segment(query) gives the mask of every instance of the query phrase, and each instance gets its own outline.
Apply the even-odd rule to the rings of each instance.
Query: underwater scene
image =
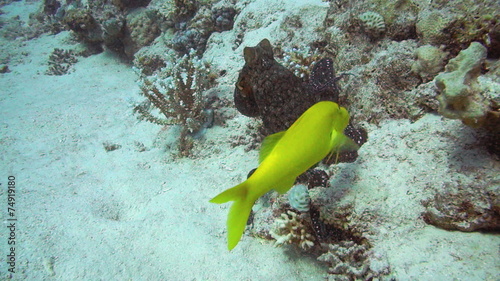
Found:
[[[500,2],[496,0],[42,0],[1,0],[0,5],[0,219],[0,280],[163,280],[170,281],[419,280],[500,281]]]

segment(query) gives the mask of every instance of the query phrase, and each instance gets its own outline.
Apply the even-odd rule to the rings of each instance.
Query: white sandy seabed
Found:
[[[69,35],[64,32],[55,36],[42,36],[27,42],[16,52],[29,54],[17,57],[17,65],[10,66],[12,72],[1,75],[0,116],[0,153],[1,210],[3,225],[0,232],[2,254],[0,260],[1,278],[20,280],[324,280],[327,268],[311,257],[294,255],[285,248],[273,246],[273,242],[245,236],[235,250],[228,252],[226,248],[225,226],[228,204],[221,206],[207,203],[211,197],[243,180],[249,170],[257,166],[257,151],[245,152],[243,147],[231,148],[229,138],[241,132],[241,125],[249,119],[239,115],[228,122],[228,126],[209,128],[204,143],[207,151],[197,158],[173,159],[165,149],[154,144],[162,128],[137,119],[132,110],[131,101],[141,99],[133,70],[108,52],[79,60],[71,74],[60,76],[45,76],[46,59],[54,47],[63,47]],[[451,159],[469,165],[481,165],[489,169],[499,164],[474,145],[473,133],[459,122],[428,114],[416,122],[388,120],[377,126],[369,125],[369,141],[360,149],[358,161],[333,168],[341,173],[356,173],[357,181],[348,186],[340,179],[339,184],[348,189],[347,196],[355,197],[357,211],[371,211],[379,216],[376,234],[373,238],[375,251],[386,259],[395,278],[399,280],[500,280],[500,237],[493,234],[452,232],[426,225],[419,217],[423,209],[420,201],[428,196],[427,183],[444,182],[453,178],[448,164]],[[9,235],[7,216],[7,176],[16,176],[15,213],[17,218],[15,233],[15,274],[8,273]],[[120,149],[107,153],[102,145],[106,142],[122,145]],[[138,142],[146,146],[146,152],[138,150]]]

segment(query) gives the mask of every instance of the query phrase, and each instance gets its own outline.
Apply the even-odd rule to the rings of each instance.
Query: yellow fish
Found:
[[[327,101],[321,101],[312,106],[299,117],[288,130],[272,134],[264,139],[259,157],[259,166],[247,180],[217,195],[209,202],[220,204],[230,201],[235,201],[230,209],[227,221],[228,235],[228,249],[232,250],[239,242],[243,233],[254,202],[263,195],[273,189],[282,194],[286,193],[293,185],[298,176],[320,161],[326,156],[342,150],[355,150],[359,147],[343,133],[349,122],[349,114],[346,109],[333,102]]]

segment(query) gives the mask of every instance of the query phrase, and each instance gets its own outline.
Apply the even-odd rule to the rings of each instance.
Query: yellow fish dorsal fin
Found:
[[[269,155],[275,146],[283,136],[284,135],[286,131],[283,131],[267,136],[263,141],[259,155],[259,164],[263,162],[265,158]]]
[[[333,125],[334,130],[339,133],[345,132],[344,131],[345,129],[349,123],[350,116],[347,110],[343,107],[341,107],[339,106],[334,124]]]

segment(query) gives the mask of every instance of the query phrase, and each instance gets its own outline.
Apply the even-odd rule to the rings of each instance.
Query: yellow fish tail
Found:
[[[209,201],[213,203],[221,204],[230,201],[234,201],[234,202],[230,209],[227,221],[228,241],[228,249],[231,250],[238,244],[244,231],[253,205],[255,201],[247,197],[249,185],[247,181],[240,184],[221,193]]]

